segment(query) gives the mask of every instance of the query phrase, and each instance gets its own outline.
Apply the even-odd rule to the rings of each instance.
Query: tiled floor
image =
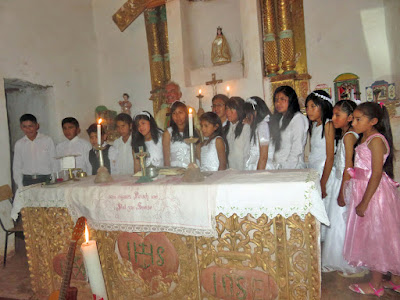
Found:
[[[32,295],[29,279],[29,271],[25,251],[19,251],[21,252],[8,259],[6,267],[0,266],[0,300],[19,299],[23,300],[30,299]],[[360,280],[359,278],[354,279],[344,278],[340,276],[335,272],[330,273],[323,273],[322,278],[322,300],[355,300],[360,299],[364,300],[373,299],[378,299],[374,296],[357,295],[348,289],[348,285],[362,281],[367,280],[368,277]],[[384,300],[389,299],[400,299],[400,294],[387,289],[384,296],[380,298]]]

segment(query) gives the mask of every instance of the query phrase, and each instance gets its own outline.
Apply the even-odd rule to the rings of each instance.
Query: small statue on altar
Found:
[[[222,28],[218,26],[217,31],[217,35],[214,40],[212,44],[211,58],[213,65],[219,65],[226,64],[231,62],[231,57],[228,43],[222,32]]]
[[[118,102],[121,107],[121,113],[125,113],[129,115],[131,115],[131,110],[132,104],[129,100],[129,95],[126,93],[124,93],[123,96],[123,100]]]

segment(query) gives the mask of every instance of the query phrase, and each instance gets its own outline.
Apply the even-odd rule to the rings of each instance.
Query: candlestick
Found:
[[[188,117],[189,123],[189,137],[193,137],[193,117],[192,108],[189,108],[189,115],[188,113],[189,119]]]
[[[89,240],[89,234],[86,224],[85,226],[85,232],[86,242],[82,243],[81,248],[86,270],[93,295],[96,295],[96,299],[101,299],[108,300],[101,267],[96,242],[95,240]]]
[[[226,89],[227,95],[228,99],[230,96],[230,88],[228,85]]]
[[[198,138],[191,137],[184,140],[185,142],[186,143],[190,145],[190,162],[187,168],[183,177],[183,181],[186,182],[197,182],[204,181],[204,176],[201,172],[200,169],[196,163],[195,158],[195,144],[198,140]]]
[[[100,147],[101,143],[101,125],[102,119],[100,118],[97,125],[97,134],[98,144]]]

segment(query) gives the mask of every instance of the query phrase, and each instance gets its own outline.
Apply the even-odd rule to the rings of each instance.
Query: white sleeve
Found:
[[[262,146],[268,145],[270,140],[270,134],[268,122],[267,122],[261,121],[263,122],[260,122],[257,128],[257,132],[259,141],[259,145]]]
[[[55,160],[56,154],[56,149],[53,141],[49,136],[49,150],[51,163],[51,167],[52,173],[54,173],[58,171],[58,162],[56,158]]]
[[[88,175],[92,175],[92,166],[89,160],[89,153],[92,147],[90,143],[85,141],[84,147],[82,155],[84,156],[84,164],[86,167],[87,171],[86,171]]]
[[[23,163],[23,158],[22,153],[21,144],[17,141],[14,148],[13,168],[13,177],[16,184],[18,188],[21,188],[23,185],[22,181],[23,177],[22,171]]]
[[[243,147],[243,160],[240,170],[245,170],[246,163],[248,160],[250,156],[250,136],[251,132],[250,127],[247,123],[243,127],[242,132],[240,138],[242,139]]]
[[[60,144],[57,144],[55,149],[56,155],[56,157],[60,157],[63,156],[62,149],[62,143],[58,143]],[[56,159],[56,164],[57,172],[62,170],[61,163],[62,163],[62,159]]]
[[[304,150],[307,137],[308,123],[307,119],[301,114],[299,113],[294,116],[289,125],[290,135],[291,143],[290,152],[286,161],[282,163],[282,169],[299,169],[304,168]]]

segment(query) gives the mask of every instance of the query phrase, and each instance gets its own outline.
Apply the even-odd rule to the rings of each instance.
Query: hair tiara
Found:
[[[137,116],[142,115],[147,116],[150,120],[150,114],[148,112],[142,111],[140,112],[137,113],[137,115],[136,113],[134,118],[135,120]]]
[[[318,97],[329,102],[332,106],[333,104],[332,100],[331,98],[320,94],[316,92],[313,92],[311,93]]]
[[[253,99],[253,98],[249,98],[245,100],[246,103],[250,103],[252,105],[253,109],[254,110],[255,110],[255,106],[257,106],[257,104],[256,100]]]

